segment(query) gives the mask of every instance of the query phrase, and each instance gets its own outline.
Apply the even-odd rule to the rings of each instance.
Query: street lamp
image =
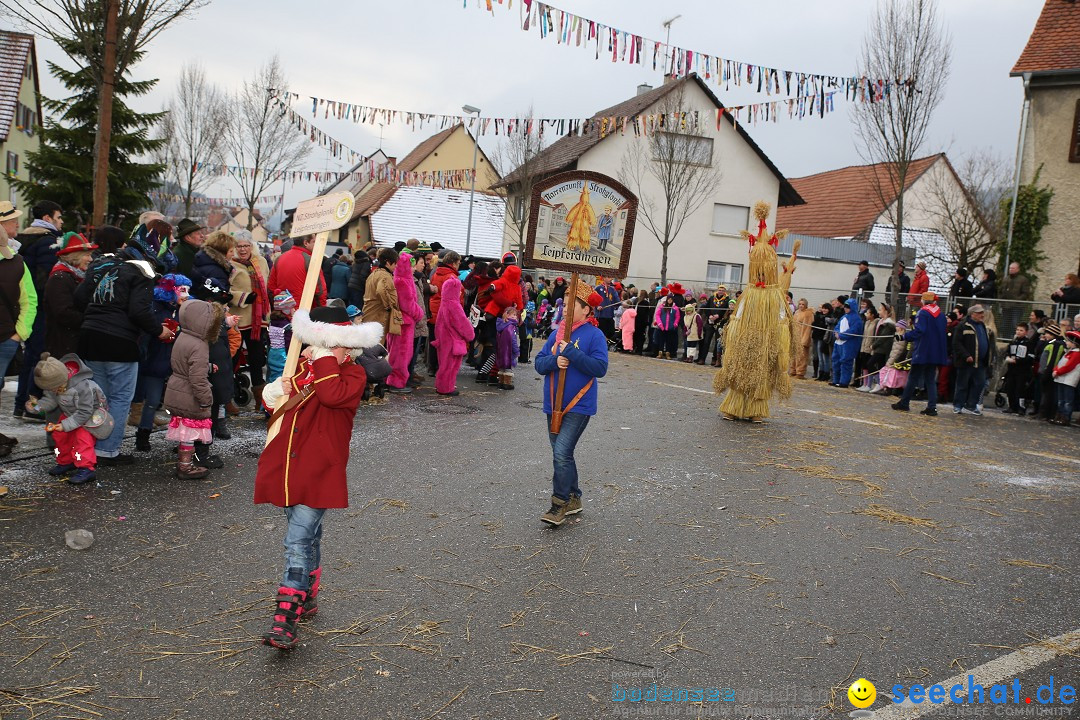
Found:
[[[470,254],[471,232],[475,191],[477,163],[478,153],[478,135],[474,135],[474,153],[470,194],[465,255],[466,257]],[[479,126],[480,109],[467,104],[461,107],[466,114],[476,114],[477,124]]]

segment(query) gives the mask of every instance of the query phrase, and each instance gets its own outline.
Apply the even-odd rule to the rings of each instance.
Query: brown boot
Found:
[[[178,452],[178,464],[176,472],[177,478],[186,480],[199,479],[204,478],[210,471],[206,468],[193,465],[194,448],[189,448],[181,447]]]
[[[129,426],[138,427],[141,420],[143,405],[142,401],[137,403],[132,403],[130,407],[127,423]]]
[[[553,495],[551,498],[551,508],[541,516],[541,521],[557,526],[562,525],[565,519],[568,502]]]
[[[240,414],[240,410],[233,400],[229,400],[225,406],[225,410],[228,415],[237,416]]]
[[[261,409],[262,407],[262,394],[266,384],[252,386],[252,390],[254,401],[256,408]]]

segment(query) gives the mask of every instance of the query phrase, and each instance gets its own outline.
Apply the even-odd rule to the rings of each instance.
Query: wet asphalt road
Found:
[[[0,718],[386,718],[821,717],[847,714],[846,686],[861,675],[875,682],[881,699],[894,683],[936,682],[1038,640],[1077,629],[1077,432],[995,414],[980,418],[895,413],[886,400],[806,381],[764,426],[720,421],[709,368],[615,355],[601,389],[601,408],[578,448],[586,511],[557,530],[539,523],[550,493],[550,453],[540,410],[540,382],[529,366],[519,368],[517,391],[481,391],[463,373],[461,398],[441,399],[430,389],[359,411],[351,458],[351,509],[329,513],[323,542],[324,583],[319,616],[301,628],[301,645],[288,656],[259,645],[281,570],[281,511],[251,504],[252,481],[263,430],[255,417],[233,422],[237,437],[219,445],[228,467],[197,483],[172,478],[174,456],[158,434],[149,460],[128,471],[101,470],[99,487],[75,488],[46,480],[47,457],[3,466],[12,493],[0,501],[0,549],[5,603],[0,623]],[[714,688],[729,701],[638,703],[612,701],[621,691],[655,682],[664,687]],[[1064,655],[1021,676],[1025,686],[1077,678],[1077,657]],[[91,529],[97,542],[85,553],[64,547],[64,530]]]

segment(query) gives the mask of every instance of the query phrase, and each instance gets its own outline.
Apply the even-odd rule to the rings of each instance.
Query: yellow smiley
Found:
[[[876,689],[874,685],[864,678],[860,678],[848,688],[848,698],[852,705],[857,708],[864,709],[873,704],[876,698]]]

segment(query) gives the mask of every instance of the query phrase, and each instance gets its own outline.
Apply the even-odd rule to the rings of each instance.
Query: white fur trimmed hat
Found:
[[[318,307],[310,311],[296,310],[291,323],[293,336],[306,345],[325,348],[343,347],[353,349],[362,349],[381,343],[383,336],[383,326],[377,322],[355,324],[351,321],[345,308],[329,307]]]

